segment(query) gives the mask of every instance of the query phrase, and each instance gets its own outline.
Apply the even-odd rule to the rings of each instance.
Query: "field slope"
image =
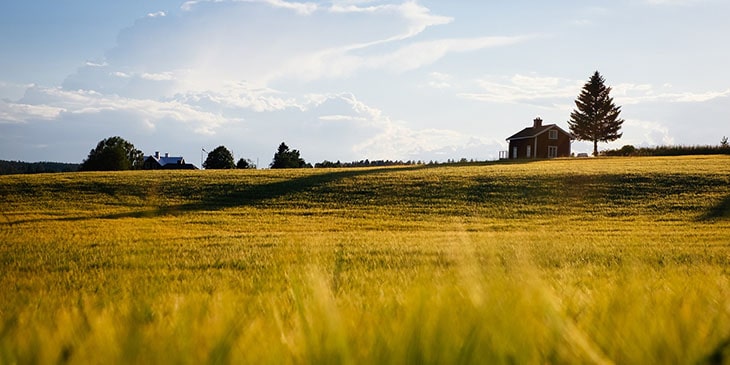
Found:
[[[685,363],[730,364],[730,157],[692,157],[560,160],[459,166],[270,171],[168,171],[0,176],[0,364],[17,363],[383,363]]]

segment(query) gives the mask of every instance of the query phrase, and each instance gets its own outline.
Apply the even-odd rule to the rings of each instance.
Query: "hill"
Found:
[[[334,363],[726,363],[730,357],[730,282],[727,269],[730,265],[730,156],[695,156],[689,157],[618,159],[574,159],[461,166],[421,166],[350,169],[119,172],[0,176],[0,273],[0,291],[14,295],[1,296],[0,358],[4,362],[88,362],[101,357],[112,362]]]

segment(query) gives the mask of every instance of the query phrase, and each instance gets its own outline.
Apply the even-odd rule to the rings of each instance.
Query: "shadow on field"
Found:
[[[261,205],[265,202],[297,195],[312,193],[311,199],[317,199],[318,189],[339,180],[367,175],[427,169],[432,167],[425,165],[375,168],[353,168],[349,170],[340,170],[331,172],[319,173],[274,182],[259,184],[245,184],[233,180],[222,183],[209,183],[198,186],[181,184],[168,187],[168,191],[160,193],[187,198],[193,201],[189,203],[148,208],[130,212],[69,217],[43,218],[19,220],[14,221],[6,216],[7,221],[0,224],[18,224],[48,221],[81,221],[93,219],[150,218],[171,215],[175,215],[198,211],[214,211],[229,208]],[[91,187],[85,186],[84,188],[114,197],[122,191],[101,187]],[[140,196],[141,192],[135,192],[125,191],[131,195]],[[302,200],[302,196],[296,199]]]
[[[710,208],[705,214],[700,217],[699,221],[711,221],[721,219],[730,219],[730,196],[727,196],[722,200],[715,205]]]
[[[264,202],[301,194],[313,193],[319,188],[340,180],[366,175],[371,175],[399,171],[408,171],[429,168],[425,166],[408,166],[406,167],[398,167],[367,169],[354,169],[346,171],[338,171],[323,173],[318,173],[301,177],[268,183],[252,185],[244,185],[235,183],[211,184],[206,185],[198,201],[171,207],[173,213],[177,211],[210,211],[236,207],[257,206]],[[316,194],[310,198],[315,199]]]

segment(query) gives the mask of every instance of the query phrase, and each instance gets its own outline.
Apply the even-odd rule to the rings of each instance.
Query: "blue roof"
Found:
[[[169,164],[181,164],[185,163],[183,157],[160,157],[158,161],[158,163],[162,166]]]
[[[185,164],[184,158],[182,157],[160,156],[159,157],[159,158],[154,155],[150,155],[145,158],[145,160],[148,159],[152,159],[156,161],[160,166],[163,166],[171,164]]]

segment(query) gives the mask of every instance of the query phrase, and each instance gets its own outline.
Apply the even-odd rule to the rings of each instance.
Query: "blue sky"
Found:
[[[100,139],[119,134],[149,155],[158,151],[184,156],[189,162],[200,164],[200,150],[224,145],[240,156],[268,165],[280,141],[300,150],[306,161],[378,159],[424,160],[493,159],[506,147],[505,138],[531,124],[536,115],[567,130],[567,121],[581,87],[596,69],[604,75],[625,120],[623,138],[598,149],[669,144],[718,144],[723,135],[730,135],[730,50],[727,46],[729,2],[721,0],[643,0],[591,1],[398,1],[352,0],[314,1],[261,0],[47,1],[26,0],[0,2],[0,160],[81,162]],[[591,143],[574,142],[573,152],[591,152]]]

